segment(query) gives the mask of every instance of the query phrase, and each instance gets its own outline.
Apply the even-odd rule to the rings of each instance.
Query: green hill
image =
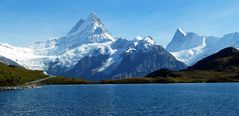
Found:
[[[5,64],[1,63],[0,64],[0,86],[11,86],[22,85],[26,83],[27,82],[33,81],[39,79],[47,77],[47,75],[46,75],[41,71],[32,70],[28,70],[22,67],[20,67],[9,65],[9,66]]]
[[[28,70],[22,67],[15,66],[3,64],[4,63],[0,63],[0,87],[4,87],[25,85],[26,83],[41,79],[48,77],[48,76],[43,73],[43,71],[32,70]],[[86,84],[90,82],[83,80],[79,78],[72,78],[58,77],[54,77],[40,82],[40,84]]]

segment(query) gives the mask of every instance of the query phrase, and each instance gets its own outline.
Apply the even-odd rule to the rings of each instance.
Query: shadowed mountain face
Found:
[[[109,57],[108,55],[99,55],[97,56],[87,56],[81,59],[75,66],[75,67],[63,74],[62,75],[69,77],[79,77],[84,76],[84,79],[91,80],[97,80],[102,78],[106,78],[107,76],[105,74],[97,72],[97,71],[96,67],[100,67]]]
[[[238,68],[239,66],[239,50],[236,49],[232,47],[228,47],[220,51],[219,52],[205,58],[201,60],[194,65],[190,67],[189,68],[189,69],[206,70],[212,70],[217,71],[226,70],[230,70],[234,68]]]
[[[144,76],[150,72],[154,71],[158,69],[165,68],[172,70],[184,69],[187,66],[181,62],[178,61],[170,54],[163,48],[160,46],[154,45],[156,46],[152,46],[151,50],[147,52],[138,51],[134,53],[128,54],[124,54],[124,57],[120,65],[114,70],[113,75],[115,77],[137,77]]]

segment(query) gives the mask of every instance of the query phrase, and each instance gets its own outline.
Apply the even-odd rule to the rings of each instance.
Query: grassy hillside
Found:
[[[6,65],[2,63],[0,63],[0,87],[11,86],[17,86],[27,84],[25,83],[40,79],[48,77],[47,75],[46,75],[41,71],[28,70],[22,67],[10,66]],[[59,77],[55,77],[41,82],[41,84],[85,84],[90,83],[86,81],[78,78],[71,78]]]
[[[24,68],[21,67],[9,66],[2,63],[0,63],[0,86],[14,86],[24,84],[27,82],[28,82],[39,79],[47,77],[42,71],[36,71],[28,70]]]

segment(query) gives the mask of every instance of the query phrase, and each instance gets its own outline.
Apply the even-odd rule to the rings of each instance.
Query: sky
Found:
[[[128,39],[132,39],[138,36],[151,36],[161,45],[165,47],[171,40],[177,28],[180,28],[186,32],[194,32],[201,35],[212,36],[216,36],[220,37],[227,33],[235,32],[239,32],[239,0],[0,0],[0,43],[8,43],[17,46],[27,46],[37,41],[46,40],[55,37],[64,36],[81,18],[85,19],[90,13],[94,12],[102,21],[110,33],[115,37],[122,37]]]

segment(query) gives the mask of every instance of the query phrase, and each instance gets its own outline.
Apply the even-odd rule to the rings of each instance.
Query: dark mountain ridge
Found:
[[[236,49],[232,47],[228,47],[228,48],[223,49],[217,53],[216,53],[201,60],[197,62],[197,63],[187,69],[205,70],[221,71],[225,70],[229,70],[233,68],[238,68],[239,66],[239,50]]]

